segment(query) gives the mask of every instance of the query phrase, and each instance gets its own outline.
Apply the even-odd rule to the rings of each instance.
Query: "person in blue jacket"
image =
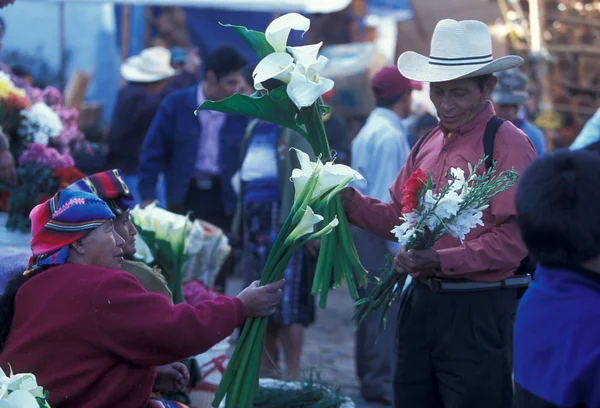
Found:
[[[522,236],[531,256],[538,262],[535,278],[520,302],[514,328],[514,370],[515,396],[513,408],[535,408],[600,407],[600,302],[600,213],[597,208],[600,197],[600,157],[598,151],[584,150],[572,151],[565,150],[549,154],[533,162],[520,178],[516,198],[517,216]]]
[[[538,157],[542,155],[546,152],[546,141],[543,132],[537,127],[519,114],[528,100],[527,86],[528,82],[527,76],[517,67],[512,69],[495,74],[498,79],[497,85],[492,93],[491,97],[497,116],[510,121],[527,135],[533,144]]]
[[[237,199],[230,181],[240,167],[240,154],[241,144],[248,121],[247,117],[213,111],[200,111],[196,117],[194,110],[206,100],[216,101],[226,99],[239,91],[242,81],[242,72],[248,61],[236,48],[226,45],[218,48],[208,54],[203,63],[204,80],[192,87],[171,93],[163,100],[143,142],[138,166],[139,188],[143,207],[156,199],[157,177],[162,171],[165,175],[167,210],[185,215],[191,211],[191,219],[201,219],[217,226],[227,233],[230,229]],[[217,290],[222,289],[224,280],[231,263],[226,263],[217,280]]]

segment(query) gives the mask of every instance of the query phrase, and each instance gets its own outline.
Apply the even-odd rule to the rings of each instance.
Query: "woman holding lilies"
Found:
[[[30,215],[32,227],[31,256],[28,270],[10,282],[0,301],[0,367],[6,371],[35,373],[39,383],[50,393],[48,401],[53,408],[88,407],[119,407],[144,408],[148,406],[158,366],[169,364],[203,352],[226,337],[248,317],[267,316],[274,312],[281,296],[282,281],[258,288],[255,283],[234,298],[222,297],[194,305],[182,304],[174,305],[163,295],[148,293],[131,274],[120,270],[123,261],[125,240],[114,230],[115,215],[109,206],[95,195],[79,191],[64,190],[33,209]]]

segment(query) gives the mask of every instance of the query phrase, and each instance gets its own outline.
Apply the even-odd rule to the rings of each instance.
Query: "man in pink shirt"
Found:
[[[472,230],[463,243],[447,235],[428,250],[400,250],[395,257],[395,266],[398,273],[411,274],[413,280],[402,296],[397,329],[394,383],[394,406],[404,408],[468,408],[472,407],[509,408],[512,402],[512,330],[517,301],[517,292],[513,285],[516,280],[513,276],[527,252],[519,234],[514,203],[515,188],[511,188],[493,198],[483,217],[484,226]],[[386,202],[362,195],[354,189],[345,189],[342,196],[347,215],[353,224],[381,237],[394,240],[391,229],[398,224],[401,213],[401,187],[414,170],[420,168],[431,173],[435,185],[442,186],[448,179],[447,174],[452,166],[467,170],[467,163],[476,164],[485,154],[483,136],[488,123],[499,123],[489,98],[497,80],[491,73],[512,68],[523,63],[521,57],[509,56],[494,60],[491,54],[491,39],[487,26],[477,21],[442,20],[437,26],[433,34],[429,58],[409,51],[401,55],[398,61],[399,71],[409,79],[431,83],[430,96],[438,112],[440,124],[414,147],[406,163],[390,188],[391,200]],[[498,172],[514,168],[520,174],[535,157],[535,151],[527,136],[506,120],[494,132],[492,154]]]

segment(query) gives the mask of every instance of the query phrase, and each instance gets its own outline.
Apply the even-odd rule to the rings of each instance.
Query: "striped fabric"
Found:
[[[123,179],[118,169],[114,169],[99,173],[80,179],[68,187],[67,190],[84,192],[96,195],[107,203],[116,216],[129,209],[134,204],[134,198],[129,188]]]
[[[152,399],[149,403],[147,408],[188,408],[187,406],[181,403],[175,401],[163,400]]]
[[[32,253],[29,262],[29,268],[26,274],[39,267],[43,266],[63,264],[66,260],[68,253],[68,246],[98,227],[108,220],[116,218],[106,203],[94,195],[86,192],[63,190],[50,199],[34,208],[30,214],[32,238],[30,242]]]

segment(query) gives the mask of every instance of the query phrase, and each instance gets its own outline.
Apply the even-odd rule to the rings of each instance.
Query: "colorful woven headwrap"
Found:
[[[78,240],[107,221],[116,217],[105,202],[91,193],[63,190],[50,199],[34,208],[30,214],[32,238],[30,242],[32,253],[29,262],[29,268],[24,275],[42,266],[56,265],[63,264],[67,258],[69,245]]]
[[[83,178],[70,185],[66,190],[87,192],[94,194],[107,203],[115,215],[119,215],[130,208],[134,204],[134,199],[128,187],[123,180],[118,169],[113,169]]]

